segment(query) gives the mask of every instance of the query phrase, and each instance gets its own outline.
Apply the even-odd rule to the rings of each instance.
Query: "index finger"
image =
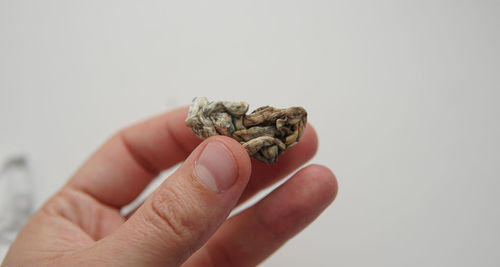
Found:
[[[187,115],[187,107],[182,107],[138,123],[120,131],[113,136],[87,160],[81,168],[76,172],[67,185],[90,195],[105,204],[117,207],[121,207],[133,201],[156,176],[163,170],[168,168],[185,159],[201,140],[192,134],[189,128],[185,126],[184,121]]]

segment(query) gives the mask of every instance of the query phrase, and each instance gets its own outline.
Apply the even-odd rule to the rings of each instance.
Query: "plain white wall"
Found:
[[[121,127],[176,106],[188,104],[194,96],[206,96],[213,100],[247,100],[253,108],[268,104],[278,106],[303,105],[309,112],[309,121],[316,127],[320,140],[319,152],[313,162],[330,166],[338,177],[340,189],[336,202],[316,221],[262,265],[272,266],[498,266],[500,262],[500,188],[500,106],[500,1],[492,1],[147,1],[1,0],[0,8],[0,155],[25,151],[29,156],[35,173],[37,207],[60,187],[76,169],[104,140]]]

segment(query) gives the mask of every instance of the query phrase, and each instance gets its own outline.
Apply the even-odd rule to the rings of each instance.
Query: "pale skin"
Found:
[[[291,238],[312,222],[335,198],[337,191],[337,183],[334,175],[326,166],[316,165],[301,166],[313,157],[317,149],[317,136],[310,124],[299,143],[280,157],[277,163],[268,165],[252,159],[238,142],[223,136],[212,137],[203,141],[194,136],[184,124],[187,112],[185,107],[155,117],[122,130],[112,137],[88,159],[69,181],[36,212],[20,232],[1,266],[253,266],[259,264]],[[194,167],[202,152],[211,143],[223,144],[234,160],[235,181],[222,191],[214,191],[202,183],[197,177]],[[120,213],[120,208],[134,200],[160,171],[171,167],[182,161],[181,166],[149,196],[147,200],[129,217],[125,218]],[[227,220],[231,210],[260,191],[294,172],[292,177],[255,205]]]

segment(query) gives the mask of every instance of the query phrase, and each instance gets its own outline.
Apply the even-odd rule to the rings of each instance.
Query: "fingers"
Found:
[[[180,168],[165,181],[125,223],[112,234],[96,243],[96,251],[104,251],[105,262],[113,261],[116,257],[121,262],[126,262],[133,266],[177,266],[183,262],[207,240],[225,220],[236,203],[248,181],[251,169],[249,156],[239,143],[227,137],[218,136],[209,138],[193,151]]]
[[[67,185],[84,192],[90,195],[102,203],[116,207],[121,207],[133,201],[159,172],[185,159],[190,152],[202,141],[192,134],[189,128],[185,126],[184,122],[187,115],[187,107],[183,107],[155,117],[122,130],[105,143],[77,172]],[[265,164],[256,160],[252,160],[252,178],[240,201],[246,200],[257,192],[284,177],[309,160],[315,153],[317,149],[317,135],[309,123],[298,145],[283,154],[275,164]]]
[[[104,144],[77,172],[67,185],[85,192],[105,204],[117,207],[123,206],[134,200],[150,181],[161,171],[185,159],[188,155],[201,141],[191,133],[184,123],[187,113],[187,106],[152,118],[120,131]]]
[[[296,173],[293,177],[254,206],[232,218],[222,226],[206,245],[190,258],[185,266],[255,266],[266,258],[287,241],[315,219],[335,198],[337,191],[337,183],[334,175],[328,168],[317,165],[307,167]]]
[[[300,141],[293,147],[280,156],[277,162],[273,164],[266,164],[254,159],[252,161],[252,176],[239,202],[243,202],[254,195],[261,190],[271,185],[291,173],[311,159],[317,151],[318,141],[316,133],[311,124],[308,124],[304,133]]]

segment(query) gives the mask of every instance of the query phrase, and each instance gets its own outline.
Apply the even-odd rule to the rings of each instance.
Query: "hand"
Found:
[[[238,142],[223,136],[212,137],[202,142],[184,125],[187,109],[181,108],[145,121],[121,131],[108,140],[77,172],[63,188],[46,202],[29,220],[12,245],[3,263],[4,266],[176,266],[252,266],[262,261],[317,217],[334,200],[337,190],[337,185],[334,175],[328,168],[317,165],[310,165],[300,170],[287,181],[253,206],[227,220],[228,215],[234,207],[292,172],[311,158],[317,150],[317,137],[312,127],[308,125],[303,137],[299,143],[280,157],[277,163],[269,165],[250,159],[247,153]],[[186,161],[127,219],[120,215],[120,208],[135,199],[138,195],[159,172],[183,160]]]

